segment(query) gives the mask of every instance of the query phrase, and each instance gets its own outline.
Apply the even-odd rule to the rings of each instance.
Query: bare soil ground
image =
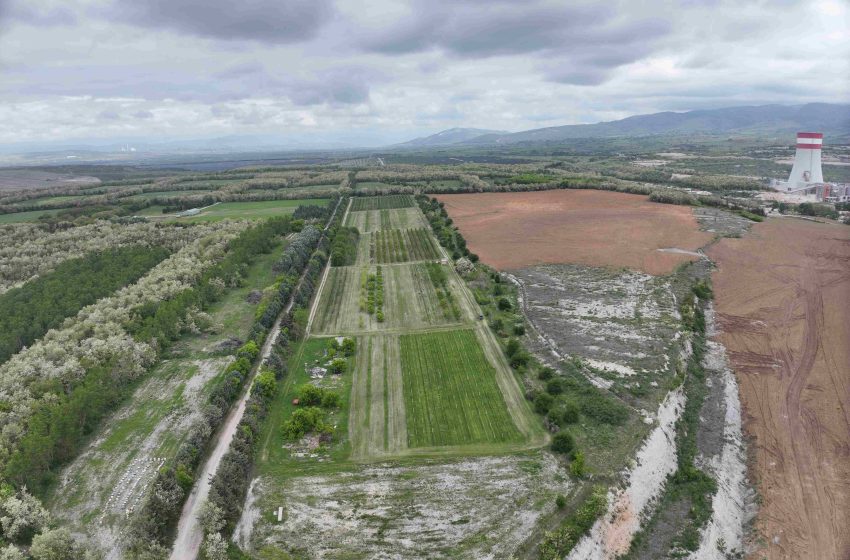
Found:
[[[207,384],[220,373],[232,358],[222,357],[196,361],[182,360],[166,362],[140,386],[126,406],[113,415],[98,437],[63,473],[52,501],[53,514],[75,532],[92,538],[105,551],[108,559],[122,558],[124,539],[132,522],[133,513],[142,503],[158,470],[176,451],[178,445],[192,424],[200,418],[200,408],[207,398]]]
[[[88,176],[79,176],[68,173],[56,173],[37,169],[17,168],[0,169],[0,191],[24,189],[35,189],[53,187],[64,187],[74,185],[89,185],[101,183],[99,178]]]
[[[278,481],[263,477],[256,480],[248,501],[257,521],[252,530],[237,532],[242,546],[262,553],[267,546],[285,550],[297,558],[336,559],[387,558],[508,558],[515,547],[529,535],[540,518],[555,511],[555,495],[569,494],[572,485],[553,456],[543,451],[528,454],[464,459],[457,461],[400,465],[382,464],[360,467],[350,471],[301,477],[281,486]],[[281,523],[273,513],[283,505],[284,515]]]
[[[484,262],[503,271],[550,263],[570,263],[607,267],[624,267],[656,275],[669,273],[680,263],[697,259],[696,255],[659,249],[677,249],[694,252],[712,239],[712,234],[700,230],[691,208],[650,202],[646,196],[590,190],[553,190],[529,193],[495,193],[442,195],[438,197],[462,232],[470,248]]]
[[[762,502],[756,526],[762,537],[759,549],[752,557],[773,559],[800,558],[843,559],[850,557],[850,421],[850,314],[846,311],[850,295],[850,228],[786,219],[756,224],[751,234],[741,239],[723,239],[708,251],[719,267],[714,276],[720,342],[726,346],[740,385],[746,432],[755,439],[754,473]]]

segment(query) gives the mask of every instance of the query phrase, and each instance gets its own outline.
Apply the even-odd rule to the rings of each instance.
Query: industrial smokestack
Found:
[[[808,184],[815,183],[823,183],[823,178],[821,166],[821,150],[823,138],[823,133],[799,132],[797,138],[795,159],[788,182],[790,189],[801,188]]]

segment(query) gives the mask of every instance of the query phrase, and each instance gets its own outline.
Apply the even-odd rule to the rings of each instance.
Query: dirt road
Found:
[[[763,544],[753,557],[775,559],[810,558],[843,560],[850,557],[850,444],[850,227],[786,219],[775,219],[755,226],[751,234],[741,239],[724,239],[709,250],[709,256],[719,265],[714,277],[720,341],[726,346],[740,384],[746,431],[755,440],[754,475],[762,501],[756,524]]]
[[[442,195],[436,197],[442,202],[468,242],[470,249],[487,264],[501,270],[512,270],[540,264],[571,263],[603,267],[628,268],[656,275],[671,273],[679,263],[699,259],[698,249],[713,239],[710,233],[700,231],[692,209],[688,207],[650,202],[646,196],[593,190],[552,190],[539,192]]]
[[[200,525],[199,516],[201,508],[208,498],[212,481],[223,458],[229,449],[239,423],[243,416],[253,381],[261,366],[268,358],[280,332],[281,321],[292,309],[294,301],[291,297],[284,309],[279,315],[271,329],[261,350],[260,357],[250,374],[246,387],[237,404],[230,410],[216,437],[213,449],[197,476],[197,481],[185,503],[178,523],[177,534],[169,560],[194,560],[198,556],[203,539],[203,531]],[[323,230],[327,230],[340,206],[339,201]],[[305,270],[299,279],[298,285],[304,280]],[[297,286],[292,293],[297,293]]]

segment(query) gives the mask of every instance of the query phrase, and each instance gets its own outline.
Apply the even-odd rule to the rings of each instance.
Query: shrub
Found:
[[[553,378],[548,381],[546,385],[546,390],[549,394],[554,395],[560,395],[563,391],[563,386],[561,380],[557,378]]]
[[[560,430],[553,438],[551,448],[554,452],[566,455],[570,453],[575,447],[575,442],[573,437],[568,431]]]
[[[339,393],[331,391],[325,390],[323,393],[321,401],[321,406],[324,408],[338,408],[341,403],[341,398]]]
[[[566,505],[566,500],[565,496],[559,494],[556,498],[555,502],[558,509],[563,509]]]
[[[600,394],[587,394],[582,399],[580,407],[583,414],[588,417],[602,423],[613,425],[622,425],[628,417],[628,411],[625,406],[620,404],[615,401]]]
[[[356,343],[355,339],[346,337],[341,344],[341,348],[344,354],[349,357],[354,355],[356,351]]]
[[[563,408],[562,419],[565,424],[573,424],[578,422],[580,413],[579,406],[574,402],[568,401]]]
[[[519,336],[521,336],[525,334],[525,327],[523,324],[519,323],[514,325],[513,330],[514,335]]]
[[[526,352],[522,350],[511,356],[509,361],[511,366],[516,369],[524,366],[528,363],[530,359],[530,355]]]
[[[587,472],[584,453],[581,451],[577,451],[570,465],[570,471],[573,476],[577,478],[583,478]]]
[[[693,287],[693,293],[698,297],[703,300],[707,300],[712,298],[713,293],[711,288],[705,281],[701,281]]]
[[[498,309],[503,311],[507,311],[512,309],[512,305],[510,301],[506,298],[505,297],[501,297],[498,301]]]
[[[538,378],[542,381],[546,381],[550,379],[554,376],[555,372],[553,368],[547,366],[541,368],[538,373]]]
[[[549,394],[544,392],[540,392],[535,396],[534,401],[534,405],[535,411],[541,414],[546,414],[550,409],[554,403],[554,397]]]
[[[283,424],[283,434],[286,439],[292,441],[298,440],[308,433],[315,432],[325,432],[330,430],[330,426],[325,423],[325,416],[322,410],[316,407],[298,408]]]
[[[330,367],[330,371],[334,374],[342,374],[346,372],[347,368],[347,363],[345,359],[341,358],[336,358],[331,362]]]

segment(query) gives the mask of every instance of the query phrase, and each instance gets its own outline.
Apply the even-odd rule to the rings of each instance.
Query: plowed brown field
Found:
[[[709,249],[709,255],[718,265],[714,280],[720,339],[726,347],[739,380],[747,433],[755,438],[755,475],[762,501],[756,525],[764,539],[764,546],[752,558],[844,560],[850,557],[850,231],[848,227],[784,219],[757,224],[750,234],[741,239],[724,239]]]
[[[539,264],[571,263],[597,266],[626,267],[657,275],[671,272],[677,264],[699,258],[695,255],[679,252],[663,252],[658,249],[677,249],[694,252],[712,239],[710,234],[698,230],[696,220],[690,207],[649,202],[646,196],[591,190],[552,190],[531,193],[494,193],[443,195],[438,196],[466,239],[470,248],[483,262],[502,270],[516,269]]]

